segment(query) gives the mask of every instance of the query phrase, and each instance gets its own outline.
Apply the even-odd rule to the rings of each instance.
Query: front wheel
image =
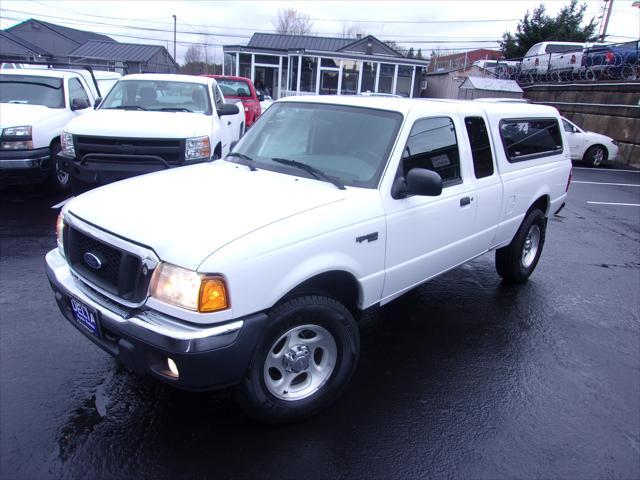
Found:
[[[606,161],[607,157],[607,152],[604,146],[598,145],[594,145],[587,150],[584,155],[583,160],[586,164],[592,167],[597,167]]]
[[[62,168],[57,156],[61,150],[61,146],[56,143],[50,147],[50,170],[48,180],[49,187],[56,193],[65,193],[69,191],[71,186],[71,181],[70,174]]]
[[[545,240],[546,230],[546,220],[542,211],[535,209],[528,213],[512,241],[508,246],[496,250],[495,259],[496,269],[498,273],[506,282],[513,283],[522,283],[526,281],[533,272],[539,260]]]
[[[329,297],[310,295],[291,299],[275,307],[269,312],[270,322],[257,346],[247,372],[239,388],[239,401],[247,413],[253,418],[266,423],[284,423],[299,420],[317,413],[325,408],[337,398],[346,387],[355,369],[359,353],[359,335],[357,326],[351,313],[339,302]]]

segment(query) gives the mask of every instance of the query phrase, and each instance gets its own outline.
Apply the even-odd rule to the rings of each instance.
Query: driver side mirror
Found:
[[[393,184],[391,193],[393,199],[400,199],[415,195],[420,196],[439,196],[442,191],[442,179],[440,175],[434,171],[422,168],[413,168],[407,173],[406,177],[398,177]]]
[[[71,110],[76,111],[74,110],[79,110],[87,108],[90,106],[88,102],[86,100],[78,98],[74,98],[71,103]]]
[[[232,115],[234,115],[239,113],[239,109],[237,105],[233,104],[222,104],[217,108],[217,112],[219,116]]]

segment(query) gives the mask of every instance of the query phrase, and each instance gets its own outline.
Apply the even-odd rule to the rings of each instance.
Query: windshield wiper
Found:
[[[191,110],[186,108],[180,107],[165,107],[158,109],[161,111],[166,111],[185,112],[194,112]]]
[[[231,152],[226,156],[229,157],[235,157],[244,160],[244,165],[248,167],[251,171],[255,171],[258,169],[254,166],[255,160],[249,156],[242,153],[236,152]]]
[[[272,158],[271,160],[275,162],[294,167],[305,171],[309,173],[318,179],[322,180],[327,181],[335,185],[338,189],[343,190],[347,189],[340,181],[334,177],[328,175],[322,171],[310,165],[297,161],[288,159],[280,158]]]
[[[146,111],[147,109],[138,105],[120,105],[122,106],[110,107],[105,107],[105,109],[123,109],[128,110],[126,109],[138,110],[142,110]]]

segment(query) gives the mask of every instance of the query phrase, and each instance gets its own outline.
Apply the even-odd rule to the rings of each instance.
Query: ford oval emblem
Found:
[[[103,265],[103,263],[101,259],[95,254],[91,252],[86,252],[83,256],[84,261],[86,265],[95,270],[99,270]]]

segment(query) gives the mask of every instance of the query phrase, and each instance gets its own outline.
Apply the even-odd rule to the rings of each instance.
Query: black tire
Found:
[[[512,241],[508,246],[496,250],[495,259],[495,263],[497,272],[507,283],[522,283],[526,281],[533,272],[539,260],[544,244],[546,232],[546,220],[543,212],[537,209],[528,213]],[[525,251],[529,234],[535,235],[536,227],[538,232],[538,242],[535,254],[527,256],[525,262]]]
[[[603,164],[607,160],[608,156],[608,151],[604,146],[600,145],[593,145],[586,151],[583,157],[583,162],[589,166],[594,168],[599,166]]]
[[[292,422],[314,415],[327,407],[344,391],[356,368],[360,346],[358,327],[351,313],[340,303],[332,298],[314,295],[307,295],[287,300],[273,308],[269,313],[270,320],[256,348],[246,374],[238,388],[238,401],[249,416],[259,421],[271,424]],[[303,325],[319,327],[330,333],[335,343],[336,350],[335,363],[325,380],[317,389],[304,398],[292,400],[277,398],[267,386],[265,378],[267,374],[267,356],[271,354],[278,340],[289,331]],[[295,341],[304,343],[303,336],[296,337]],[[314,351],[309,358],[310,363],[314,361]],[[308,367],[300,373],[305,376]],[[286,348],[281,346],[283,354]]]
[[[56,193],[65,193],[70,191],[71,187],[71,175],[63,169],[60,162],[58,161],[57,156],[61,149],[60,145],[58,143],[54,143],[50,148],[50,169],[47,181],[50,190]]]

